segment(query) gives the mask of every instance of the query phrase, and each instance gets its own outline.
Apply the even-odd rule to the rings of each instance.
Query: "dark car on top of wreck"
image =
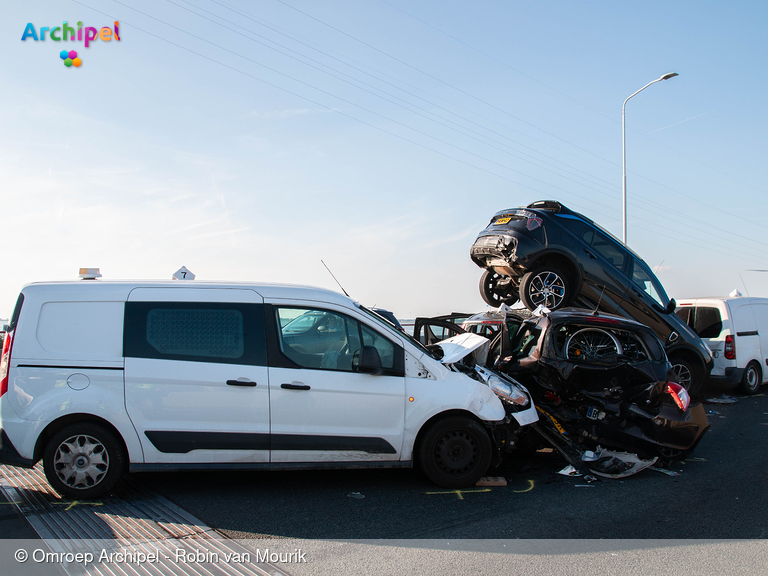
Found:
[[[480,281],[480,293],[486,303],[492,306],[511,305],[519,300],[531,311],[540,305],[552,310],[573,306],[624,316],[651,327],[663,343],[680,382],[695,395],[701,394],[713,364],[712,355],[706,345],[675,313],[675,300],[669,298],[660,282],[643,259],[607,231],[585,216],[569,209],[557,201],[536,201],[528,206],[503,210],[494,214],[486,228],[479,233],[470,251],[472,261],[485,270]]]

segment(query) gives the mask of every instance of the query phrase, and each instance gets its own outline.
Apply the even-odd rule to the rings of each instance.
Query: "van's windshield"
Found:
[[[355,306],[374,320],[379,327],[383,327],[389,332],[395,334],[400,337],[404,337],[420,350],[432,357],[438,359],[432,351],[425,347],[422,343],[415,339],[405,331],[401,331],[396,328],[388,321],[375,312],[356,302]]]

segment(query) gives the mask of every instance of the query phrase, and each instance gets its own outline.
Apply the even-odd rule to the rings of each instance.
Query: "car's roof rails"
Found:
[[[551,200],[535,201],[527,206],[527,208],[546,210],[552,211],[557,213],[565,208],[560,202]]]

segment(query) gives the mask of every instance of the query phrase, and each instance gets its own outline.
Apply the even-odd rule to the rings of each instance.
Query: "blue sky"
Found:
[[[762,177],[768,125],[765,106],[767,47],[763,40],[768,6],[763,2],[485,2],[377,0],[338,1],[268,0],[249,2],[234,0],[60,0],[9,4],[0,25],[3,64],[0,68],[0,208],[3,224],[5,266],[0,281],[0,317],[8,318],[20,288],[30,281],[77,278],[78,267],[99,267],[108,279],[166,279],[183,264],[202,279],[301,283],[336,288],[321,258],[356,300],[392,309],[399,317],[485,309],[476,287],[482,271],[469,260],[469,247],[495,211],[541,199],[557,199],[621,237],[621,104],[627,96],[668,71],[680,76],[651,86],[627,103],[628,242],[657,272],[671,297],[725,295],[735,288],[754,296],[768,296],[768,274],[749,270],[768,269],[768,202]],[[80,68],[66,68],[57,56],[64,43],[19,41],[27,24],[54,27],[66,20],[99,28],[119,19],[121,42],[67,43],[84,61]]]

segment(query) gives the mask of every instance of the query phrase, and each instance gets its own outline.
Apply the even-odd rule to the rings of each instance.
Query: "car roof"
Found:
[[[546,314],[551,320],[557,322],[570,320],[605,325],[606,323],[623,325],[628,326],[641,327],[645,329],[650,330],[647,326],[634,320],[624,317],[601,312],[596,313],[592,310],[577,308],[563,308]]]
[[[499,211],[494,215],[494,218],[514,210],[525,210],[533,212],[540,216],[544,216],[549,219],[551,213],[576,217],[610,237],[625,250],[630,253],[638,260],[646,264],[644,260],[635,252],[609,231],[604,228],[591,219],[583,215],[568,208],[560,202],[552,200],[543,200],[534,202],[526,206],[511,208]]]
[[[104,298],[110,300],[126,300],[132,289],[139,288],[171,288],[183,290],[190,289],[241,289],[252,290],[265,298],[278,298],[302,300],[315,300],[349,306],[354,301],[346,296],[331,290],[312,286],[270,283],[213,281],[141,280],[103,280],[83,280],[40,282],[28,284],[22,288],[22,292],[28,295],[32,293],[44,297],[49,294],[58,297],[66,294],[78,300],[85,295],[89,298]]]

